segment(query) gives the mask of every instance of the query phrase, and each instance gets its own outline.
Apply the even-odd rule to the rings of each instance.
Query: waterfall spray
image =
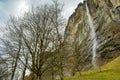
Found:
[[[87,3],[86,4],[86,8],[88,19],[89,26],[91,30],[90,35],[90,36],[92,40],[92,62],[93,68],[96,68],[97,67],[96,62],[96,49],[97,45],[96,36],[95,30],[93,24],[91,16],[88,8]]]

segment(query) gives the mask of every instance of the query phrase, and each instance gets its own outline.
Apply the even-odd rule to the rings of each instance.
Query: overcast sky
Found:
[[[51,0],[0,0],[0,26],[4,24],[9,18],[10,15],[15,16],[20,16],[24,14],[24,12],[29,10],[29,6],[32,5],[39,5],[47,3],[50,4],[51,2]],[[74,10],[80,2],[83,2],[83,0],[57,0],[60,2],[63,4],[64,4],[64,8],[63,15],[67,20],[68,18],[74,11]]]

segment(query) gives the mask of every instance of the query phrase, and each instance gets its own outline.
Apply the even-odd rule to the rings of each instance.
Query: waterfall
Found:
[[[96,68],[97,67],[96,62],[96,49],[97,45],[96,36],[95,30],[93,24],[91,16],[88,8],[87,3],[86,4],[86,8],[88,19],[89,26],[91,30],[90,35],[90,36],[92,40],[92,62],[93,68]]]

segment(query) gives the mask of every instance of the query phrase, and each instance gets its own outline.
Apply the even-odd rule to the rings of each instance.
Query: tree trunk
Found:
[[[19,51],[17,54],[17,56],[15,60],[15,64],[13,68],[12,73],[11,80],[15,79],[14,78],[15,72],[17,67],[19,55]]]
[[[63,80],[63,68],[61,64],[60,75],[60,80]]]
[[[22,80],[26,79],[25,78],[25,73],[27,68],[26,67],[27,63],[28,65],[28,53],[27,53],[25,61],[25,63],[22,75]]]
[[[42,76],[37,76],[37,80],[42,80],[41,77]]]

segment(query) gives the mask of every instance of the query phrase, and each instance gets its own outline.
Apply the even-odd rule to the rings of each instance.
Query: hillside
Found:
[[[90,70],[85,72],[77,73],[75,76],[64,79],[67,80],[120,80],[120,56],[117,58],[105,65],[100,68],[94,70]]]

